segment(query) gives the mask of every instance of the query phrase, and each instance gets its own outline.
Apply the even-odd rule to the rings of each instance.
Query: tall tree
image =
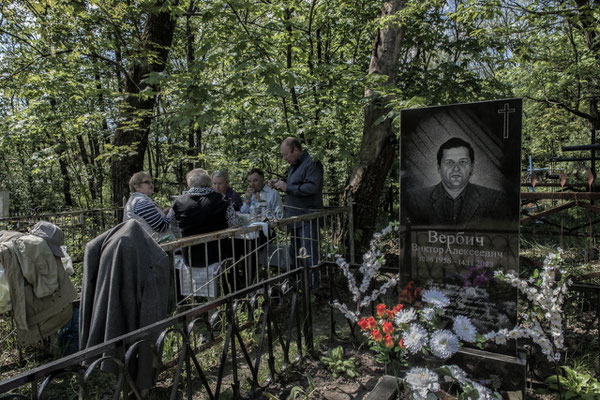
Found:
[[[148,144],[149,131],[153,116],[153,109],[160,89],[158,83],[148,83],[149,75],[164,72],[166,65],[176,24],[176,18],[172,11],[172,7],[177,5],[177,0],[157,0],[149,10],[145,22],[138,49],[143,58],[134,60],[126,78],[125,92],[126,98],[125,103],[121,110],[121,119],[112,144],[118,148],[133,149],[114,157],[111,161],[111,168],[113,199],[115,205],[122,205],[123,199],[128,194],[127,183],[132,174],[143,169],[145,155]]]
[[[359,152],[345,192],[345,198],[351,197],[354,205],[354,218],[356,230],[356,244],[361,248],[367,243],[375,229],[375,222],[378,211],[377,206],[387,175],[397,153],[397,140],[392,122],[393,118],[386,118],[392,109],[390,105],[391,96],[385,95],[386,87],[395,87],[402,41],[405,31],[404,26],[400,23],[399,12],[406,6],[406,0],[386,0],[383,4],[381,16],[383,24],[377,31],[373,42],[372,53],[368,74],[372,83],[379,82],[379,86],[368,86],[365,90],[365,97],[369,98],[364,110],[364,128]]]

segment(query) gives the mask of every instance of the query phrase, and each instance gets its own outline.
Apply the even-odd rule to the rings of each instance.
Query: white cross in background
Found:
[[[503,110],[501,109],[497,110],[499,115],[500,114],[504,114],[503,136],[507,140],[508,136],[509,114],[514,112],[517,111],[513,108],[509,108],[509,104],[505,102]]]

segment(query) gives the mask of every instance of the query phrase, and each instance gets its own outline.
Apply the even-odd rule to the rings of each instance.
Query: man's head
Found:
[[[288,137],[281,143],[280,150],[282,157],[285,161],[291,165],[295,163],[300,156],[301,156],[303,151],[301,143],[296,138],[292,137]]]
[[[196,168],[188,172],[186,176],[186,180],[189,188],[211,187],[212,183],[211,177],[209,176],[207,171],[201,168]]]
[[[213,188],[216,192],[220,193],[225,194],[229,186],[229,177],[227,171],[216,170],[218,171],[213,172],[212,177],[212,182]]]
[[[471,145],[467,142],[459,138],[453,137],[441,145],[437,153],[438,169],[441,177],[442,183],[446,189],[456,192],[461,191],[468,183],[473,172],[474,164],[474,151]]]
[[[264,186],[264,173],[261,169],[257,168],[253,168],[248,172],[247,179],[249,185],[255,193],[260,192]]]

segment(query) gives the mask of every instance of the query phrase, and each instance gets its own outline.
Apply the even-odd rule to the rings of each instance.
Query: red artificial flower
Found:
[[[402,337],[399,342],[399,344],[398,342],[400,348],[405,348],[404,341],[404,340]]]
[[[373,316],[372,316],[367,319],[368,327],[370,329],[375,329],[377,326],[377,322],[374,318]]]
[[[391,322],[386,322],[384,323],[383,324],[383,332],[387,334],[391,334],[393,331],[394,330],[393,325]]]
[[[383,338],[382,334],[379,332],[380,331],[376,329],[372,331],[372,336],[375,341],[381,341]]]
[[[397,305],[393,307],[393,313],[395,314],[397,313],[404,308],[403,304],[397,304]]]
[[[367,330],[369,326],[369,324],[365,318],[362,318],[358,323],[358,324],[363,331]]]
[[[394,346],[394,344],[393,340],[389,334],[387,336],[386,334],[384,341],[384,345],[389,348]]]
[[[422,288],[416,287],[415,281],[411,281],[406,285],[405,285],[401,291],[399,298],[401,299],[399,300],[405,302],[409,304],[415,303],[414,302],[421,292]]]
[[[395,319],[394,318],[395,313],[391,310],[386,310],[386,318],[389,320]]]
[[[385,313],[386,309],[386,305],[382,303],[377,306],[377,316],[382,317]]]

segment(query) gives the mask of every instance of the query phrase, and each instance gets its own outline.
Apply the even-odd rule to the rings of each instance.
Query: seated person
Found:
[[[227,172],[220,170],[216,170],[212,175],[213,189],[218,193],[223,194],[228,201],[232,204],[235,211],[239,211],[243,203],[241,196],[234,190],[229,185],[229,176]]]
[[[260,168],[253,168],[248,173],[247,178],[249,186],[245,195],[244,202],[240,209],[240,213],[250,213],[252,205],[253,206],[258,208],[261,201],[265,203],[266,209],[274,212],[277,210],[282,210],[282,201],[277,190],[271,188],[265,184],[264,173]]]
[[[141,171],[132,175],[129,182],[130,196],[124,208],[123,221],[124,222],[130,219],[136,219],[142,226],[145,232],[157,241],[161,241],[169,239],[176,239],[171,226],[172,213],[166,216],[162,209],[156,205],[150,197],[154,191],[154,187],[152,178],[146,171]]]
[[[197,168],[188,172],[186,179],[189,190],[175,199],[172,209],[183,237],[201,234],[226,229],[240,224],[240,219],[235,213],[233,207],[221,194],[216,192],[211,188],[212,182],[211,178],[204,169]],[[222,239],[192,246],[190,251],[184,251],[184,258],[187,265],[194,267],[205,267],[226,258],[231,257],[232,253],[231,239]]]

